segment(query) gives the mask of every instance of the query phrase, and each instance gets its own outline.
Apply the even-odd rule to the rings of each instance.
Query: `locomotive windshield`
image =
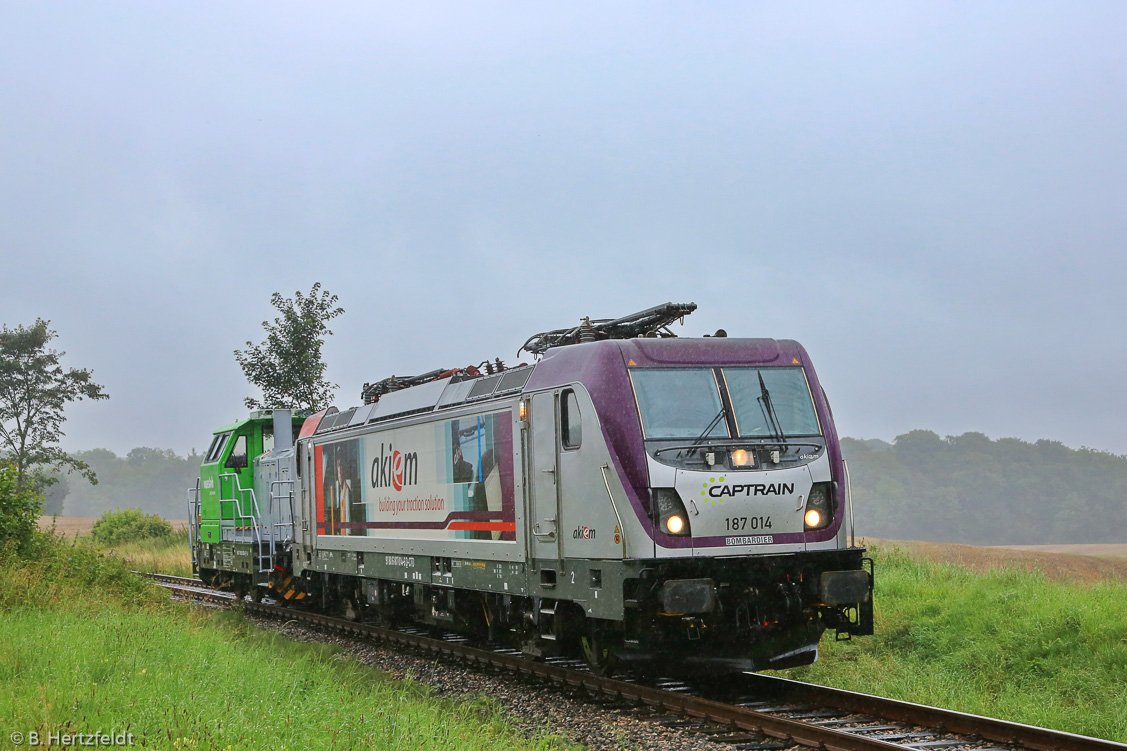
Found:
[[[774,432],[770,424],[772,416],[778,420],[779,427],[785,436],[815,436],[821,433],[805,374],[800,367],[781,368],[724,368],[722,372],[731,398],[740,437],[771,437]],[[769,398],[773,413],[768,412],[764,391]]]
[[[771,425],[775,419],[784,437],[820,436],[821,430],[805,375],[801,367],[769,368],[728,367],[724,368],[668,369],[632,369],[630,373],[646,439],[751,438],[773,438],[779,433]],[[725,418],[721,389],[726,389],[734,413],[729,420]],[[730,422],[738,433],[734,437],[731,432]]]
[[[680,438],[697,439],[708,429],[707,437],[730,437],[726,421],[715,419],[723,410],[717,381],[713,369],[639,369],[630,371],[641,416],[644,433],[647,438]]]

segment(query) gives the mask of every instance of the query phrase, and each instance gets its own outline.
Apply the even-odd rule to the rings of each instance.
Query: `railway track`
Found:
[[[153,580],[159,585],[168,589],[175,595],[188,600],[210,604],[228,605],[234,603],[235,597],[234,593],[213,589],[198,579],[161,574],[133,571],[137,575]]]
[[[451,634],[441,638],[414,628],[393,630],[262,602],[243,601],[244,611],[269,618],[300,622],[324,631],[405,645],[414,649],[453,656],[469,663],[554,682],[636,707],[637,717],[706,736],[709,740],[741,749],[780,749],[799,747],[841,751],[906,750],[937,751],[1127,751],[1126,744],[762,675],[750,674],[708,685],[672,680],[642,681],[598,677],[586,669],[579,660],[531,661],[515,650],[491,650],[470,646],[463,637]],[[196,579],[140,573],[184,598],[215,604],[230,604],[236,599],[232,593],[214,591]]]

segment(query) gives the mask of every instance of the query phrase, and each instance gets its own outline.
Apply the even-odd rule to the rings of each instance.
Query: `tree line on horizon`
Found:
[[[929,430],[914,430],[889,441],[842,438],[842,449],[850,469],[857,534],[875,537],[991,545],[1020,544],[1062,544],[1124,542],[1119,521],[1127,501],[1127,457],[1087,448],[1072,449],[1057,441],[1039,440],[1033,443],[1014,438],[991,439],[979,432],[943,437]]]
[[[194,452],[184,458],[167,449],[138,447],[121,456],[105,448],[74,452],[75,457],[90,467],[98,477],[98,485],[92,485],[82,479],[64,475],[52,488],[61,491],[49,494],[44,501],[44,514],[80,517],[99,517],[106,511],[133,508],[171,520],[182,520],[188,517],[188,490],[196,485],[203,456]]]
[[[943,437],[929,430],[915,430],[889,441],[842,438],[843,453],[850,466],[857,536],[981,544],[1046,544],[1122,542],[1122,536],[1108,520],[1118,519],[1127,498],[1127,457],[1085,448],[1074,450],[1056,441],[1040,440],[1033,443],[1013,438],[991,439],[979,432]],[[74,476],[56,485],[63,492],[50,499],[47,512],[94,518],[109,510],[132,507],[170,519],[184,519],[187,514],[186,490],[196,484],[202,456],[195,453],[183,458],[170,449],[138,448],[121,457],[104,448],[74,454],[97,473],[100,483],[95,487]]]

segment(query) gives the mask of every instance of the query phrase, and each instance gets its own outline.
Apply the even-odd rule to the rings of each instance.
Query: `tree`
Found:
[[[0,462],[0,551],[9,544],[13,544],[18,548],[26,545],[34,533],[40,513],[42,499],[30,488],[19,488],[15,465],[10,462]]]
[[[82,474],[92,483],[98,482],[96,476],[85,463],[67,455],[57,444],[63,436],[64,410],[67,404],[84,399],[99,400],[108,398],[101,386],[93,382],[91,371],[84,369],[64,370],[59,361],[66,354],[47,347],[58,334],[48,328],[49,322],[38,318],[33,326],[10,329],[5,325],[0,333],[0,447],[14,466],[16,487],[22,491],[37,482],[43,488],[43,477],[35,477],[34,470],[46,467],[60,469],[64,467]]]
[[[337,385],[329,383],[324,378],[325,367],[321,352],[325,337],[332,334],[326,323],[345,311],[335,306],[338,297],[322,290],[319,282],[314,284],[308,296],[296,291],[294,299],[283,298],[280,293],[273,293],[270,303],[282,314],[271,323],[264,320],[262,325],[268,334],[266,340],[257,346],[248,341],[246,351],[236,350],[234,354],[249,382],[263,391],[262,401],[249,397],[244,400],[248,409],[265,409],[282,408],[319,410],[330,402]]]
[[[172,526],[169,522],[154,514],[146,514],[135,508],[126,508],[105,512],[94,524],[91,535],[95,542],[105,545],[143,540],[170,536],[173,532]]]

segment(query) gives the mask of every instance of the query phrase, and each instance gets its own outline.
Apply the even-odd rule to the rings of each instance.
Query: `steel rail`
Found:
[[[199,601],[226,605],[234,602],[236,598],[234,593],[214,589],[197,579],[159,574],[153,574],[142,572],[132,572],[153,580],[160,586],[170,590],[174,594]]]
[[[627,701],[638,702],[658,710],[827,751],[904,750],[907,746],[862,735],[855,731],[836,730],[721,701],[636,683],[597,676],[590,672],[532,660],[516,654],[486,650],[415,633],[406,632],[285,607],[246,600],[241,603],[246,612],[289,621],[297,621],[346,634],[396,643],[427,651],[451,655],[468,662],[545,679]],[[902,722],[958,736],[968,736],[967,745],[979,740],[1010,744],[1032,751],[1127,751],[1127,744],[843,690],[824,687],[760,674],[745,674],[739,682],[740,687],[775,697],[785,697],[853,713]],[[198,580],[136,572],[175,592],[210,601],[234,602],[234,594],[214,592],[211,599],[201,589],[207,586]]]
[[[774,738],[828,751],[904,751],[901,745],[765,714],[746,708],[639,684],[606,678],[548,663],[534,662],[523,657],[490,651],[429,637],[261,603],[243,602],[244,611],[291,620],[301,620],[345,633],[399,643],[428,651],[450,654],[466,661],[548,679],[560,684],[581,688],[608,696],[642,703],[666,712],[708,721],[740,730],[756,732]]]
[[[189,586],[198,586],[212,588],[197,578],[176,576],[172,575],[134,571],[130,572],[159,582],[165,582],[175,584],[181,584]]]
[[[985,740],[1012,744],[1034,751],[1127,751],[1127,744],[940,708],[795,681],[788,679],[760,674],[746,674],[744,685],[773,695],[794,698],[847,711],[877,716],[882,719],[902,721],[959,735],[977,736]]]

